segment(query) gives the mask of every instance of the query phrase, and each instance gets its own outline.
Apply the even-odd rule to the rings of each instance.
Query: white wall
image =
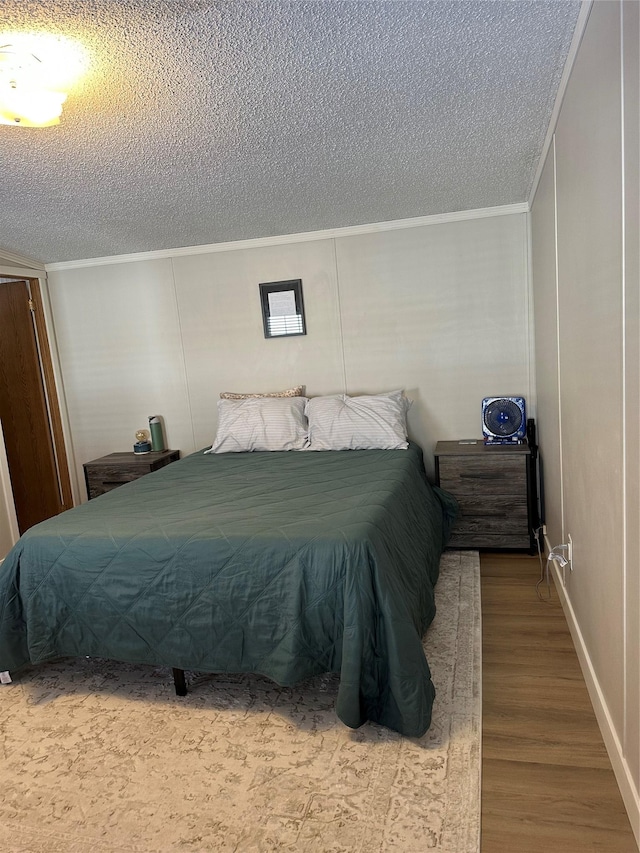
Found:
[[[144,262],[95,267],[49,275],[49,295],[69,418],[71,437],[80,483],[84,482],[82,463],[108,452],[133,449],[136,429],[148,428],[148,416],[154,414],[164,415],[168,445],[188,451],[194,447],[182,348],[182,342],[171,260],[156,260]]]
[[[0,424],[0,563],[18,539],[19,534],[12,492],[4,439],[1,421]]]
[[[216,401],[221,391],[272,390],[305,383],[308,394],[374,392],[404,387],[415,402],[409,416],[411,435],[423,445],[429,467],[436,440],[480,435],[480,402],[483,396],[521,394],[529,399],[533,413],[528,334],[527,251],[527,215],[520,212],[423,226],[259,247],[154,258],[139,257],[127,262],[59,268],[49,272],[49,290],[68,410],[75,460],[80,479],[82,463],[105,453],[132,448],[135,430],[146,425],[148,414],[164,415],[168,444],[187,454],[212,442],[216,425]],[[266,340],[263,335],[258,283],[302,278],[308,332],[305,337]]]
[[[354,393],[404,387],[415,403],[408,416],[414,438],[430,453],[437,440],[481,436],[480,405],[484,395],[525,395],[532,415],[534,411],[529,365],[526,215],[495,219],[482,219],[431,226],[416,233],[406,229],[337,240],[336,250],[340,280],[340,299],[347,387]]]
[[[573,571],[566,574],[566,586],[561,589],[598,717],[637,836],[640,813],[638,799],[640,771],[638,663],[640,644],[638,578],[639,509],[638,500],[639,367],[638,360],[638,4],[598,1],[593,5],[556,126],[554,141],[539,184],[532,211],[533,265],[540,441],[545,467],[548,529],[552,545],[573,541]],[[622,52],[622,31],[627,42]]]
[[[625,457],[624,461],[625,541],[625,617],[626,637],[625,674],[626,708],[624,734],[624,752],[631,757],[630,770],[635,788],[635,803],[637,810],[634,815],[636,838],[640,847],[640,655],[640,446],[639,438],[640,420],[640,121],[640,4],[631,0],[622,5],[623,80],[624,150],[623,171],[625,191],[624,222],[625,251],[624,255],[625,393]]]
[[[217,421],[216,402],[221,391],[275,390],[303,384],[312,395],[344,391],[333,240],[325,240],[175,258],[173,264],[196,449],[212,443]],[[264,339],[258,283],[302,278],[307,335],[285,339]]]
[[[558,327],[556,260],[556,232],[554,151],[552,148],[540,178],[531,217],[532,231],[535,238],[532,242],[533,293],[534,301],[538,441],[542,451],[540,455],[544,488],[544,509],[549,541],[555,545],[564,541],[563,504],[560,408],[559,404],[560,382],[558,367],[559,332]]]

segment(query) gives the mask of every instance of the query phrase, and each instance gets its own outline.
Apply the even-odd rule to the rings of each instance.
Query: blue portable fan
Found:
[[[485,443],[504,444],[522,443],[526,434],[526,418],[525,399],[521,397],[489,397],[482,400],[482,427]]]

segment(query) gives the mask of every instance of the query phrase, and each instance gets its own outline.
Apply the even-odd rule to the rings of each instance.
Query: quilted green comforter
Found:
[[[200,671],[260,673],[285,686],[326,671],[341,673],[336,712],[345,724],[356,728],[369,719],[410,736],[421,736],[429,726],[434,689],[420,639],[435,614],[434,587],[453,509],[451,499],[427,484],[420,449],[412,444],[407,451],[284,452],[211,455],[197,453],[29,529],[0,566],[0,672],[62,656],[91,656]]]

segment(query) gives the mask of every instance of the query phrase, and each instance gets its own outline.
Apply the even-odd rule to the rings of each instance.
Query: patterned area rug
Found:
[[[175,697],[169,671],[97,660],[68,659],[27,669],[0,690],[0,849],[6,853],[158,853],[177,851],[361,853],[437,850],[443,853],[475,853],[479,850],[480,798],[480,635],[479,558],[475,552],[446,552],[437,589],[438,614],[424,640],[437,695],[432,726],[422,739],[408,739],[372,723],[351,731],[334,716],[337,676],[320,676],[294,688],[281,688],[261,677],[188,674],[191,690],[186,698]]]

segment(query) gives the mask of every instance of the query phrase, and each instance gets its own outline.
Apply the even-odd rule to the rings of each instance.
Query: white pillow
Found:
[[[309,423],[309,450],[404,449],[408,448],[406,420],[406,414],[411,403],[400,390],[382,394],[357,396],[337,395],[312,398],[308,402],[305,410]]]
[[[308,428],[304,412],[306,398],[302,397],[292,398],[250,398],[242,400],[232,400],[222,399],[217,402],[219,420],[215,441],[207,453],[216,453],[258,451],[302,450],[308,446]]]

